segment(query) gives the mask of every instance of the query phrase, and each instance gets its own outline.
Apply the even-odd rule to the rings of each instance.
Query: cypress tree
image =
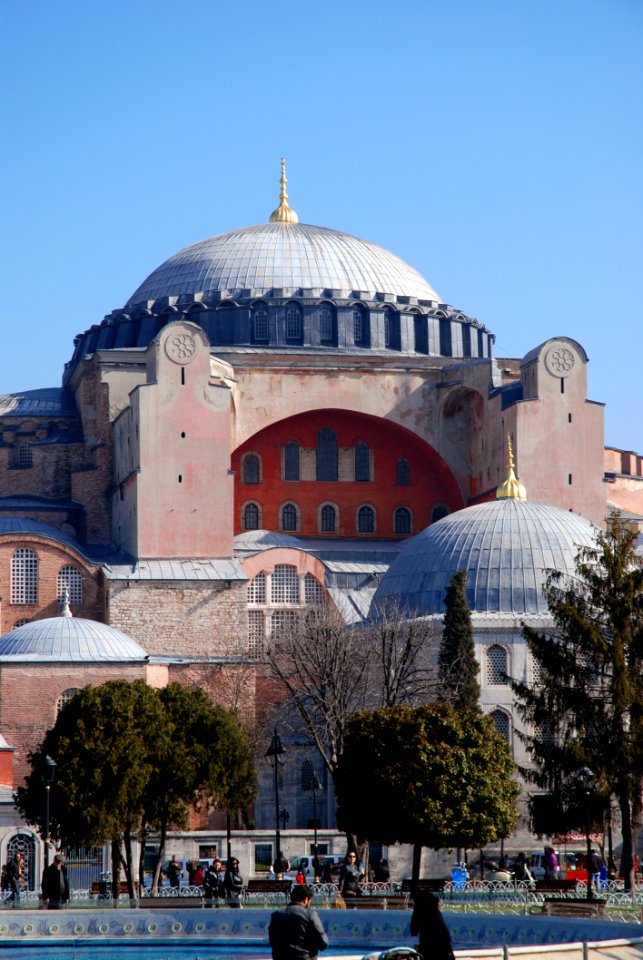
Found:
[[[460,570],[452,576],[445,595],[445,611],[442,638],[439,657],[439,678],[441,697],[444,701],[458,707],[479,708],[480,687],[477,679],[479,668],[475,655],[475,648],[471,616],[466,596],[467,570]]]

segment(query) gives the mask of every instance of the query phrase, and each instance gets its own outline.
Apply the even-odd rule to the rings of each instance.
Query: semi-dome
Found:
[[[65,615],[30,622],[14,629],[0,637],[0,662],[55,662],[59,663],[94,662],[118,662],[147,661],[148,657],[144,649],[128,636],[113,627],[94,621]]]
[[[542,591],[548,574],[552,569],[572,576],[579,548],[593,545],[596,528],[584,518],[556,507],[510,498],[469,507],[445,517],[405,543],[398,556],[382,579],[373,601],[373,610],[381,610],[391,602],[419,616],[444,612],[444,596],[452,576],[461,569],[467,569],[467,599],[472,612],[482,614],[546,615],[549,611]]]
[[[251,290],[257,295],[276,289],[296,289],[337,290],[349,294],[357,290],[372,296],[376,293],[386,293],[439,302],[439,296],[417,271],[395,255],[375,244],[336,230],[311,225],[285,222],[272,222],[233,230],[193,244],[178,252],[152,272],[129,299],[127,306],[167,297],[226,291],[230,294]]]

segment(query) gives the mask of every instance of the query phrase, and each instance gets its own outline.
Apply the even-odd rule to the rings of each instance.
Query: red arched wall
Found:
[[[279,511],[284,502],[294,502],[299,509],[300,525],[296,533],[305,536],[379,538],[400,537],[394,530],[394,511],[399,507],[408,507],[412,516],[412,534],[420,531],[429,524],[434,506],[443,505],[451,512],[464,506],[455,481],[447,465],[430,446],[405,429],[393,424],[357,413],[338,410],[323,410],[298,415],[279,422],[256,434],[233,453],[231,466],[235,472],[235,534],[243,531],[243,507],[251,500],[261,506],[261,527],[271,530],[280,530]],[[282,449],[288,441],[296,441],[302,449],[315,450],[317,432],[325,426],[335,431],[339,448],[353,448],[357,442],[365,442],[373,452],[371,482],[340,481],[330,483],[313,480],[287,481],[282,480]],[[318,507],[327,501],[339,507],[339,527],[334,534],[321,534],[318,525]],[[242,463],[244,455],[251,452],[258,454],[262,465],[261,484],[243,484]],[[357,510],[366,503],[376,511],[376,530],[371,535],[357,532]],[[403,457],[409,462],[410,486],[396,486],[396,462]]]

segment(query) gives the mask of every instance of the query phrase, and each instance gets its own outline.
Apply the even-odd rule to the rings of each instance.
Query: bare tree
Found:
[[[432,619],[416,617],[406,612],[402,612],[397,605],[388,605],[379,612],[377,618],[362,629],[362,636],[370,662],[368,704],[369,710],[400,705],[414,706],[436,699],[437,682],[437,655],[441,630]]]

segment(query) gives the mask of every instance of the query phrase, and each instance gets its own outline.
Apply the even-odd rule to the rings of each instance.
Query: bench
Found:
[[[101,881],[93,881],[91,887],[90,896],[105,899],[111,899],[112,893],[112,886],[111,882]],[[119,895],[128,895],[128,886],[126,881],[119,881]],[[135,884],[135,891],[138,884]]]
[[[435,878],[425,878],[417,881],[413,881],[409,879],[403,879],[401,888],[403,893],[412,894],[413,890],[418,890],[434,892],[443,892],[446,883],[445,879]]]
[[[552,893],[575,892],[578,887],[578,882],[576,879],[548,880],[537,880],[535,888],[537,892],[548,892]]]
[[[604,912],[606,901],[602,899],[596,899],[588,900],[564,898],[546,898],[542,908],[542,913],[549,916],[560,916],[582,918],[597,918],[602,916]]]
[[[249,879],[246,886],[245,895],[246,902],[253,903],[263,902],[267,906],[269,901],[274,904],[282,900],[287,901],[293,884],[291,880],[279,880]]]
[[[144,909],[164,909],[203,908],[206,901],[201,897],[187,896],[185,897],[144,897],[139,900],[139,908]]]
[[[348,898],[342,898],[347,909],[372,910],[376,909],[381,910],[403,910],[408,908],[408,894],[365,894],[361,896]]]

